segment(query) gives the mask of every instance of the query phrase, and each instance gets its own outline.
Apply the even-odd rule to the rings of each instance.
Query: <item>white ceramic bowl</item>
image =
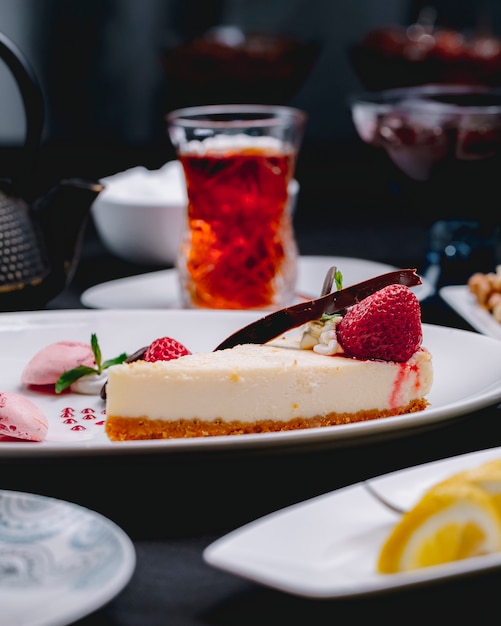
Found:
[[[91,212],[97,232],[107,249],[113,254],[126,261],[139,264],[160,265],[174,265],[184,224],[187,203],[184,178],[181,165],[178,161],[170,161],[158,170],[149,170],[143,167],[137,167],[102,179],[105,188],[92,205]]]
[[[136,167],[102,179],[105,188],[92,204],[91,212],[98,235],[109,252],[126,261],[142,265],[171,266],[175,264],[181,238],[185,225],[187,200],[184,176],[180,162],[176,160],[168,162],[158,170],[149,170],[143,167]],[[299,186],[298,181],[292,180],[289,188],[291,212],[295,210]]]

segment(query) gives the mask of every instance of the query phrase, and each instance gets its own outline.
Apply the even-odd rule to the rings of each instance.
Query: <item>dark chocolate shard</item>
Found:
[[[391,284],[399,284],[411,287],[423,284],[416,269],[403,269],[380,275],[319,298],[288,307],[269,314],[235,332],[216,347],[214,351],[233,347],[240,344],[250,343],[263,344],[294,328],[313,320],[321,318],[324,313],[329,315],[340,312],[356,304],[372,294]]]

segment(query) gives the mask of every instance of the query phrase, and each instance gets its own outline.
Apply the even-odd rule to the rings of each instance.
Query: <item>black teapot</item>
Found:
[[[73,277],[80,254],[85,227],[92,203],[104,187],[98,183],[81,179],[63,180],[52,188],[45,196],[29,203],[22,191],[28,189],[43,129],[44,115],[43,96],[36,76],[22,53],[4,34],[0,33],[0,55],[16,81],[22,98],[26,119],[26,129],[17,178],[0,179],[0,311],[33,310],[42,308],[69,285]]]

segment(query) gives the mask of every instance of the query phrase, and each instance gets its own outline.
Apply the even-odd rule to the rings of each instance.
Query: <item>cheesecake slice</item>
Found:
[[[178,355],[172,348],[173,339],[167,337],[155,341],[138,360],[110,368],[106,392],[106,433],[111,440],[174,438],[248,434],[340,425],[421,411],[428,405],[427,397],[433,382],[432,355],[422,344],[421,312],[418,300],[406,284],[383,284],[386,279],[368,283],[370,295],[356,286],[327,297],[327,306],[337,299],[336,310],[321,314],[326,302],[322,299],[274,313],[233,335],[213,352]],[[256,341],[235,344],[235,339],[242,336]],[[339,302],[352,304],[346,309],[339,309]],[[267,337],[261,344],[258,340],[260,336]],[[276,336],[277,328],[285,332]],[[306,318],[310,321],[298,326]]]
[[[106,431],[111,440],[171,438],[270,432],[352,423],[422,410],[427,406],[426,395],[431,388],[433,377],[431,354],[422,347],[405,363],[370,360],[362,361],[348,357],[323,355],[310,350],[278,346],[247,344],[211,353],[196,353],[168,361],[147,362],[141,361],[116,366],[110,369],[107,386]]]

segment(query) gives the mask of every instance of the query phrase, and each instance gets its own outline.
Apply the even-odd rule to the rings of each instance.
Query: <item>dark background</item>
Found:
[[[346,105],[346,96],[361,86],[348,61],[348,48],[368,31],[379,26],[412,23],[425,3],[413,0],[277,0],[98,0],[0,0],[0,29],[22,49],[35,69],[43,88],[47,108],[44,138],[46,142],[79,142],[90,145],[144,146],[163,142],[164,128],[163,118],[172,96],[162,70],[161,52],[164,48],[194,36],[215,25],[233,24],[245,30],[287,34],[316,41],[320,48],[320,55],[313,72],[289,104],[306,109],[310,116],[306,139],[325,141],[353,139],[354,135]],[[495,31],[501,18],[501,4],[493,0],[439,0],[431,4],[437,8],[437,24],[472,29],[487,17]],[[8,140],[20,134],[20,116],[15,98],[3,78],[2,99],[6,117],[0,115],[0,139]]]
[[[12,38],[31,60],[42,85],[46,108],[44,132],[29,191],[36,194],[67,175],[99,178],[136,165],[157,168],[174,156],[165,132],[164,119],[172,95],[158,59],[162,47],[220,21],[315,39],[320,44],[320,55],[314,70],[290,103],[306,110],[310,118],[296,174],[302,187],[295,221],[301,253],[355,256],[400,265],[422,261],[426,233],[381,168],[377,157],[356,138],[346,103],[347,95],[362,87],[348,61],[348,47],[370,29],[393,23],[408,24],[417,14],[420,3],[400,0],[235,0],[231,2],[175,0],[0,0],[0,30]],[[2,488],[41,493],[78,502],[108,516],[131,534],[139,560],[132,581],[122,593],[104,608],[78,622],[81,626],[142,625],[203,625],[377,623],[425,623],[436,606],[455,624],[486,623],[497,610],[498,573],[459,581],[455,584],[426,587],[388,596],[326,602],[303,599],[258,586],[203,564],[201,550],[224,531],[277,508],[384,472],[454,454],[499,444],[499,410],[490,408],[439,428],[386,442],[378,440],[340,450],[291,451],[278,457],[272,450],[256,459],[253,455],[152,456],[134,458],[67,458],[62,472],[60,459],[8,460],[4,467]],[[0,176],[15,172],[25,131],[22,105],[9,76],[0,73]],[[99,282],[139,270],[102,254],[91,227],[86,249],[74,282],[74,292],[64,294],[53,307],[79,307],[79,291]],[[489,9],[493,24],[499,23],[501,1],[439,1],[441,23],[474,28],[482,12]],[[423,322],[464,328],[468,325],[437,299],[423,303]],[[227,476],[238,476],[238,487],[228,500]]]
[[[309,120],[298,165],[297,177],[301,187],[295,225],[304,232],[321,220],[327,225],[405,222],[413,225],[418,218],[402,199],[371,149],[364,147],[355,135],[346,98],[363,87],[350,64],[348,49],[371,29],[392,24],[411,24],[425,3],[409,0],[152,0],[0,0],[0,30],[12,39],[26,55],[41,83],[45,104],[45,124],[33,178],[25,194],[34,197],[65,176],[78,176],[96,179],[139,164],[156,169],[174,156],[167,138],[164,119],[176,96],[163,70],[161,60],[162,51],[215,25],[236,25],[245,30],[290,35],[316,43],[320,52],[312,73],[288,103],[306,110]],[[10,76],[0,73],[0,176],[15,176],[24,132],[23,107]],[[495,33],[501,20],[501,3],[494,1],[436,1],[437,24],[472,30],[487,19]],[[323,253],[339,254],[335,237],[329,231]],[[302,253],[319,253],[309,248],[305,237]]]

